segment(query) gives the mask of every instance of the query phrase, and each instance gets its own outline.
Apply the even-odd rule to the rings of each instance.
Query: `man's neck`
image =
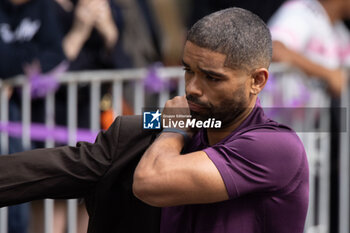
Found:
[[[224,128],[217,130],[219,129],[208,129],[207,132],[207,136],[209,145],[213,145],[219,142],[226,137],[231,134],[234,130],[238,128],[249,115],[252,111],[254,107],[256,102],[256,97],[249,105],[244,112],[237,117],[234,121]]]

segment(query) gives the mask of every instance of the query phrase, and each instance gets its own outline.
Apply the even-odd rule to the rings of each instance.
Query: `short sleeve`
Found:
[[[272,40],[281,42],[288,47],[296,51],[303,51],[303,49],[307,44],[311,36],[310,32],[314,31],[310,27],[311,22],[307,19],[310,18],[310,14],[306,8],[298,1],[291,1],[284,4],[275,14],[268,23],[269,28],[271,32]]]
[[[287,187],[292,188],[292,184],[303,168],[306,155],[302,143],[294,132],[292,133],[261,130],[247,133],[238,137],[227,143],[206,148],[204,151],[216,166],[222,177],[230,198],[235,198],[252,193],[261,193],[281,191]]]

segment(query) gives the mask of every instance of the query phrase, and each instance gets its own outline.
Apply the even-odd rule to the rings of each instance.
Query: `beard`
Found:
[[[246,110],[248,105],[248,101],[244,95],[244,88],[240,89],[232,95],[232,98],[228,98],[221,101],[219,105],[215,106],[209,102],[204,102],[200,101],[197,97],[190,95],[186,95],[186,99],[191,102],[202,107],[202,111],[198,112],[190,110],[192,117],[198,120],[204,121],[210,118],[214,118],[221,121],[221,128],[225,128],[231,124]]]

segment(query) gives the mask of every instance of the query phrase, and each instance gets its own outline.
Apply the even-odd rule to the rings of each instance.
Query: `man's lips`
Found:
[[[194,103],[190,101],[188,101],[188,103],[190,110],[194,111],[195,112],[199,112],[204,110],[207,109],[205,106],[199,105]]]

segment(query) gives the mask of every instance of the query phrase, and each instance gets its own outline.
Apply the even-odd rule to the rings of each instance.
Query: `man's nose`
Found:
[[[202,96],[203,92],[201,87],[199,78],[197,76],[193,76],[193,77],[186,79],[186,94],[189,95],[198,96]]]

